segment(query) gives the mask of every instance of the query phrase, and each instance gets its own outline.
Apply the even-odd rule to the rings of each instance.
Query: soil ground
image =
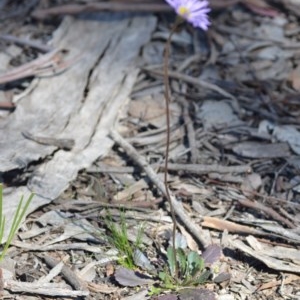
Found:
[[[300,56],[299,5],[296,1],[274,0],[212,1],[211,26],[206,33],[185,23],[172,35],[169,62],[171,134],[168,171],[168,183],[177,219],[176,244],[187,253],[194,251],[205,257],[205,268],[211,274],[203,285],[174,290],[166,288],[151,296],[152,286],[162,286],[157,273],[167,269],[167,247],[172,244],[172,222],[169,204],[164,195],[164,164],[167,128],[164,92],[164,48],[176,16],[167,4],[159,0],[146,3],[142,1],[0,1],[0,59],[1,63],[0,86],[0,178],[4,188],[4,214],[9,228],[21,194],[36,193],[26,218],[2,263],[2,294],[5,299],[221,299],[300,299],[300,253],[299,249],[300,199],[300,109]],[[144,257],[134,257],[134,273],[121,267],[125,254],[115,246],[112,224],[119,228],[126,224],[126,234],[134,250],[141,226],[142,232],[139,248]]]

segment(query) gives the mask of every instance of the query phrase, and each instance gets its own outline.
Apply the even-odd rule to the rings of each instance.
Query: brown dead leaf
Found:
[[[268,289],[282,285],[282,280],[273,280],[271,281],[263,284],[257,289],[259,290],[263,290]],[[291,283],[295,281],[299,281],[300,280],[300,276],[299,275],[291,274],[284,279],[284,284],[286,285]]]
[[[106,276],[109,277],[113,275],[115,271],[114,265],[110,264],[107,264],[105,268],[106,270]]]
[[[292,86],[296,91],[300,91],[300,65],[299,65],[294,69],[293,69],[289,76],[289,80]]]
[[[106,284],[98,284],[90,282],[89,284],[88,282],[88,287],[91,292],[101,293],[106,294],[110,294],[116,292],[118,289],[118,287],[113,286],[109,286]]]
[[[205,216],[203,219],[202,226],[205,227],[211,228],[223,231],[228,229],[228,232],[240,232],[252,234],[262,234],[263,232],[261,231],[248,226],[237,224],[236,223],[212,217]]]
[[[141,119],[142,121],[147,122],[152,125],[158,128],[166,126],[165,109],[165,105],[164,98],[158,95],[157,97],[149,96],[137,100],[131,101],[129,108],[129,113],[132,117]],[[170,107],[171,115],[171,125],[178,122],[178,119],[180,115],[180,108],[177,103],[171,103]]]
[[[251,173],[253,174],[246,175],[246,176],[243,180],[243,182],[241,186],[241,188],[246,196],[251,195],[251,192],[254,191],[258,190],[261,186],[262,184],[262,180],[260,174],[256,173]]]
[[[211,6],[215,9],[217,9],[229,7],[234,5],[240,2],[240,0],[211,0],[210,3],[211,1]]]
[[[279,16],[279,11],[269,5],[266,1],[262,0],[241,0],[242,3],[249,9],[253,12],[263,16],[274,17],[276,17],[278,14]]]
[[[206,196],[211,194],[212,192],[208,189],[204,187],[199,187],[193,184],[182,182],[179,179],[177,182],[177,180],[170,184],[171,188],[177,190],[182,190],[186,192],[188,193],[186,194],[196,195],[194,194],[206,195]]]
[[[190,250],[191,249],[193,251],[198,251],[199,249],[198,245],[193,238],[186,230],[184,227],[179,224],[177,224],[180,229],[180,230],[182,234],[186,239],[187,244]]]
[[[132,200],[134,193],[135,195],[138,191],[139,192],[148,187],[148,185],[145,180],[141,179],[129,187],[124,190],[119,192],[115,195],[113,199],[116,201],[119,201]]]

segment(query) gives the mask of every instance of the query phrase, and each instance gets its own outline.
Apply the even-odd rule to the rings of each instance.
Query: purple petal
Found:
[[[177,9],[179,5],[179,2],[181,1],[175,0],[166,0],[166,1],[169,5],[175,9]]]
[[[209,25],[210,25],[210,22],[208,18],[208,13],[210,12],[209,3],[207,0],[166,0],[167,3],[176,10],[177,14],[182,15],[178,12],[179,8],[184,7],[189,12],[185,15],[180,16],[183,17],[195,27],[199,27],[203,29],[203,30],[207,30]]]

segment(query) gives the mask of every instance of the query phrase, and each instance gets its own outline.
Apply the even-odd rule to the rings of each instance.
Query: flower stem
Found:
[[[174,209],[169,191],[168,184],[168,165],[170,142],[170,137],[171,133],[170,124],[170,88],[168,70],[169,59],[170,53],[170,49],[171,39],[176,30],[181,23],[181,19],[177,19],[175,24],[174,24],[169,36],[166,42],[164,50],[164,91],[166,110],[166,128],[167,126],[166,135],[166,145],[165,154],[164,177],[164,182],[166,193],[166,197],[170,207],[171,216],[173,224],[172,235],[173,244],[172,244],[175,266],[175,280],[178,281],[178,266],[177,262],[176,241],[176,233],[177,223]]]

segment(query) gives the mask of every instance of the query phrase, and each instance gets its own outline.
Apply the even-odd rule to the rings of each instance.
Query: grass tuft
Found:
[[[142,242],[142,238],[144,231],[143,225],[139,226],[139,227],[135,243],[130,242],[128,238],[128,227],[126,223],[125,214],[124,212],[121,212],[120,217],[120,226],[116,225],[111,215],[108,211],[107,217],[105,221],[106,226],[110,233],[108,237],[109,242],[120,252],[121,256],[119,263],[126,268],[131,269],[135,269],[136,265],[134,261],[134,253],[136,249],[140,249]]]
[[[24,200],[24,196],[22,196],[17,207],[17,209],[14,215],[13,221],[8,235],[7,240],[4,245],[3,249],[0,255],[0,262],[3,260],[14,237],[18,230],[28,208],[35,194],[31,194],[25,202],[24,207],[23,204]],[[6,218],[3,214],[3,186],[4,185],[0,184],[0,244],[4,243],[3,242],[4,235],[6,222]]]

